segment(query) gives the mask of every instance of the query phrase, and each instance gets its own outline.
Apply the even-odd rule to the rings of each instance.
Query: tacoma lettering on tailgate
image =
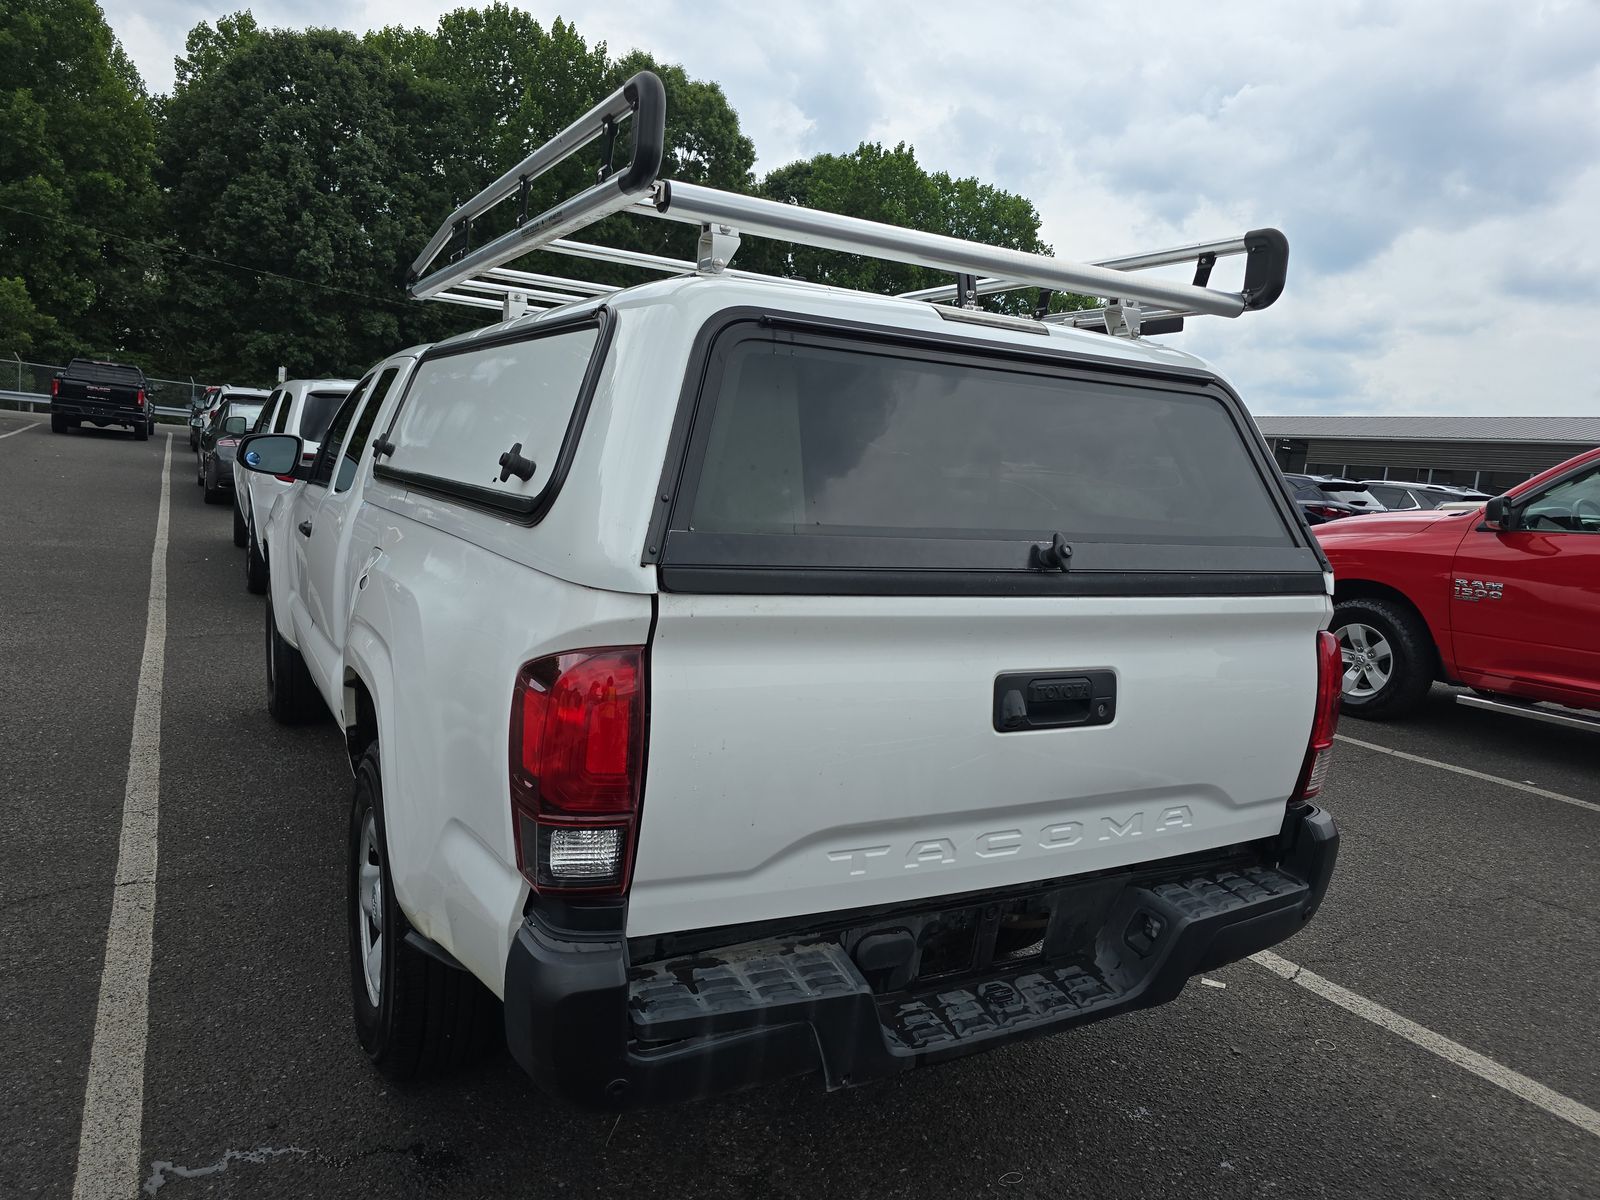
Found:
[[[1104,815],[1093,822],[1070,821],[1048,824],[1033,832],[1015,828],[980,833],[966,841],[945,837],[919,839],[910,843],[903,851],[890,844],[827,851],[829,861],[845,865],[850,876],[863,876],[870,871],[909,870],[952,864],[963,856],[982,859],[1006,857],[1028,850],[1056,851],[1081,846],[1127,841],[1144,836],[1193,827],[1193,813],[1187,805],[1179,805],[1160,810],[1151,818],[1141,809],[1122,819]]]

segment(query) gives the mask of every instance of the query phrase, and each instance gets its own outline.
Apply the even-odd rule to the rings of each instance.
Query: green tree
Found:
[[[1031,201],[971,178],[955,178],[944,172],[928,172],[917,161],[913,149],[902,143],[889,150],[877,143],[863,143],[850,155],[823,154],[776,169],[762,179],[756,192],[765,198],[1038,254],[1053,253],[1039,236],[1039,216]],[[738,266],[832,285],[880,292],[899,292],[952,283],[951,273],[786,243],[746,239],[736,260]],[[1037,289],[1027,289],[986,301],[989,305],[1015,312],[1031,312],[1037,302]],[[1053,310],[1086,305],[1083,297],[1055,296]]]
[[[141,244],[155,214],[153,124],[142,82],[93,0],[32,0],[0,6],[0,260],[7,278],[0,304],[0,350],[17,349],[56,359],[80,351],[119,355],[144,340],[157,276],[151,252]]]
[[[261,32],[252,14],[247,10],[219,18],[214,26],[203,22],[193,27],[186,38],[185,53],[174,60],[176,88],[181,89],[197,79],[219,72],[227,60],[244,44],[256,39]]]
[[[437,122],[428,130],[447,188],[457,202],[464,200],[560,130],[606,93],[607,59],[603,43],[591,49],[573,26],[557,18],[548,30],[527,13],[499,2],[480,9],[462,8],[442,15],[435,32],[389,28],[370,35],[369,43],[413,72],[441,98]],[[580,186],[585,170],[574,162],[543,186],[551,198]]]
[[[640,50],[611,62],[604,43],[589,45],[573,25],[558,19],[547,29],[524,11],[497,2],[481,9],[459,9],[441,16],[436,32],[391,27],[368,36],[370,43],[407,68],[442,98],[442,123],[429,133],[452,201],[432,215],[436,226],[452,210],[641,70],[653,70],[662,80],[668,96],[666,142],[662,176],[742,191],[750,189],[755,150],[721,88],[715,83],[693,79],[680,66],[662,63]],[[582,236],[622,247],[682,257],[692,254],[696,232],[672,221],[652,222],[626,216],[610,219]],[[539,211],[591,184],[600,159],[593,144],[533,183],[529,197],[530,210]],[[541,253],[518,265],[552,274],[580,272],[584,277],[619,283],[641,282],[637,269],[587,264],[575,267],[572,259]],[[473,227],[477,245],[511,227],[515,207],[508,202]],[[631,130],[625,125],[614,154],[619,165],[632,156]]]
[[[189,39],[191,68],[164,105],[159,179],[168,192],[167,218],[174,251],[166,257],[172,287],[167,312],[168,344],[185,355],[184,370],[262,380],[281,364],[292,374],[355,374],[406,343],[429,340],[474,324],[463,310],[411,303],[402,293],[403,270],[449,205],[431,150],[431,132],[443,128],[439,96],[377,49],[346,33],[328,30],[245,32],[241,21],[225,36],[198,29]]]

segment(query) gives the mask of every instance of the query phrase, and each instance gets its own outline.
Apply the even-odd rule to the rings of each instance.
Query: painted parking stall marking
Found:
[[[33,422],[9,431],[0,435],[0,440],[11,437],[37,427],[43,422]]]
[[[166,642],[167,560],[172,442],[170,433],[166,438],[150,576],[145,643],[138,677],[114,889],[91,1049],[73,1190],[73,1200],[100,1200],[132,1194],[139,1184],[144,1072],[155,903],[160,762],[160,723]]]
[[[1477,771],[1449,763],[1401,751],[1341,734],[1336,734],[1336,740],[1407,761],[1429,766],[1532,794],[1600,813],[1600,803],[1580,799],[1525,783]]]
[[[1452,1063],[1596,1137],[1600,1137],[1600,1113],[1485,1056],[1443,1036],[1268,950],[1251,955],[1250,961],[1346,1010]]]

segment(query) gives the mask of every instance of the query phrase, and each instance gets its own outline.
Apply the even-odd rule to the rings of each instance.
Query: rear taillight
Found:
[[[1346,515],[1345,510],[1329,506],[1317,505],[1313,504],[1308,507],[1318,515],[1328,519],[1337,519]]]
[[[51,394],[53,398],[58,395],[60,382],[59,378],[52,378],[51,383]]]
[[[645,739],[645,679],[642,647],[577,650],[529,662],[518,673],[512,702],[509,743],[510,794],[518,867],[536,890],[623,894],[628,885],[639,812]]]
[[[137,390],[135,399],[137,407],[143,408],[146,401],[146,392],[142,389]]]
[[[1337,637],[1329,631],[1320,631],[1317,636],[1317,685],[1316,704],[1308,747],[1298,782],[1289,802],[1295,804],[1309,801],[1320,793],[1329,767],[1340,708],[1342,692],[1343,663]]]

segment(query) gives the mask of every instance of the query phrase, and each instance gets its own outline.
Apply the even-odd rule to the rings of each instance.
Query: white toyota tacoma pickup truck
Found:
[[[1245,312],[1283,280],[1282,237],[1246,234],[1243,289],[1132,282],[1104,312],[1038,320],[741,275],[726,268],[735,209],[750,232],[790,220],[864,239],[884,226],[678,187],[708,218],[700,258],[676,278],[555,298],[551,307],[385,361],[355,387],[309,466],[294,436],[257,434],[240,449],[246,468],[300,478],[266,525],[269,703],[287,721],[330,710],[346,732],[355,782],[349,829],[351,988],[359,1038],[378,1068],[399,1079],[446,1065],[473,1045],[475,1025],[503,1020],[509,1050],[537,1081],[583,1105],[616,1108],[707,1096],[811,1071],[834,1089],[1174,999],[1190,977],[1288,938],[1316,912],[1333,869],[1338,833],[1313,800],[1326,770],[1341,687],[1326,566],[1236,393],[1204,362],[1139,336],[1136,297],[1237,296]],[[1058,261],[996,250],[995,279],[1056,282]],[[449,266],[412,286],[465,298]],[[938,245],[905,259],[944,266],[955,254]],[[959,306],[993,284],[958,278]]]

